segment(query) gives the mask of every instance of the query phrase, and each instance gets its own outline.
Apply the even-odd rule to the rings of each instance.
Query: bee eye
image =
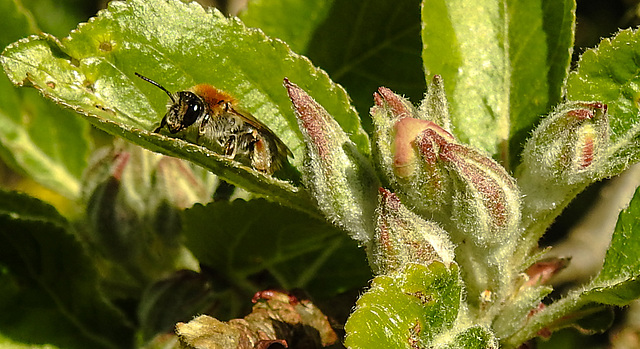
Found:
[[[204,105],[202,99],[196,95],[192,93],[188,92],[184,92],[180,97],[183,105],[184,105],[184,112],[181,124],[183,127],[187,127],[193,124],[204,112]]]
[[[184,117],[183,122],[186,126],[193,124],[201,113],[202,108],[200,104],[196,103],[192,103],[187,106]]]

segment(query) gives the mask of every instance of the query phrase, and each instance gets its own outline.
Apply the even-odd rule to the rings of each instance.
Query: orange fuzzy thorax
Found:
[[[237,100],[233,97],[227,93],[217,89],[211,85],[207,84],[198,84],[191,88],[190,91],[201,97],[211,110],[218,111],[223,111],[219,108],[224,108],[227,103],[234,107],[237,103]]]

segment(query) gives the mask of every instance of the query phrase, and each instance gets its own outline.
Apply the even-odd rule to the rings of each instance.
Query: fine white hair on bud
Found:
[[[424,216],[433,217],[445,214],[446,204],[450,197],[450,182],[445,174],[445,169],[437,160],[440,144],[455,141],[454,137],[447,131],[432,121],[420,118],[419,111],[413,107],[409,101],[386,88],[382,87],[374,94],[375,106],[370,110],[375,126],[375,147],[378,164],[388,183],[407,205]],[[420,148],[425,148],[422,154]]]
[[[542,122],[527,143],[523,153],[523,163],[528,163],[528,169],[545,180],[561,181],[568,185],[591,180],[604,170],[610,130],[607,113],[607,105],[597,102],[571,102],[560,107]]]
[[[374,231],[373,220],[376,203],[376,194],[379,182],[373,168],[367,159],[359,153],[355,145],[328,112],[301,88],[286,79],[284,83],[295,110],[299,127],[303,135],[307,149],[307,156],[303,178],[305,184],[317,201],[319,209],[335,224],[343,228],[350,233],[352,238],[365,245],[369,243]]]
[[[442,147],[440,154],[440,158],[449,170],[454,183],[454,200],[452,212],[457,224],[465,234],[476,239],[477,244],[485,246],[504,243],[509,240],[514,241],[519,233],[518,228],[520,221],[520,194],[515,181],[496,161],[474,149],[460,144],[449,143]]]
[[[394,271],[411,262],[416,263],[428,264],[433,261],[439,261],[448,265],[454,261],[454,247],[444,230],[436,223],[425,220],[405,207],[396,195],[384,188],[379,188],[379,194],[378,207],[376,211],[376,234],[370,257],[377,272],[385,274]]]
[[[542,121],[525,145],[521,164],[515,173],[524,198],[523,227],[530,235],[530,243],[534,244],[553,220],[566,206],[574,196],[588,185],[605,177],[612,165],[608,160],[610,149],[610,129],[606,104],[592,101],[574,101],[563,104]]]
[[[481,292],[487,290],[501,297],[511,281],[508,275],[514,275],[504,261],[509,259],[514,250],[521,235],[521,195],[515,181],[504,168],[489,156],[469,146],[460,143],[449,130],[448,110],[441,79],[437,76],[419,109],[414,108],[408,100],[385,88],[380,88],[374,96],[375,104],[371,111],[375,127],[375,149],[381,171],[395,194],[382,195],[381,207],[388,207],[396,201],[399,206],[402,199],[402,209],[382,211],[379,207],[376,241],[378,263],[383,271],[394,268],[402,260],[420,255],[442,255],[438,253],[428,253],[407,247],[401,249],[396,246],[411,245],[408,241],[423,240],[421,246],[436,246],[431,242],[404,232],[408,230],[421,230],[438,231],[448,236],[447,240],[457,245],[456,259],[468,272],[466,278],[470,295],[475,299],[480,299]],[[392,216],[390,212],[403,212],[407,210],[416,216],[405,213]],[[393,222],[396,230],[402,238],[388,228]],[[430,228],[418,228],[422,224]],[[425,218],[434,222],[424,222]]]

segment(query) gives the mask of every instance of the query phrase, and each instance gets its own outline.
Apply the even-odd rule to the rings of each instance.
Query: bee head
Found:
[[[181,91],[174,94],[170,92],[160,84],[136,72],[135,74],[142,79],[161,89],[163,91],[168,95],[171,101],[167,112],[162,120],[161,125],[153,132],[159,132],[162,127],[166,125],[171,133],[176,133],[190,126],[201,116],[205,114],[205,109],[204,100],[193,92],[187,91]]]
[[[200,117],[204,115],[205,111],[205,107],[203,99],[194,93],[189,91],[181,91],[172,96],[171,104],[165,116],[166,123],[168,128],[171,133],[175,133],[190,126]]]

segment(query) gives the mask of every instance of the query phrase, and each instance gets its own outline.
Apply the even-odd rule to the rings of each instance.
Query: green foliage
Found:
[[[345,328],[348,334],[345,344],[350,348],[372,348],[377,347],[396,348],[435,347],[494,348],[497,344],[491,333],[480,326],[472,326],[456,320],[465,317],[465,309],[462,302],[462,284],[455,263],[450,269],[437,261],[428,266],[417,264],[407,264],[404,269],[387,275],[379,276],[374,279],[370,290],[358,300],[357,307],[347,323]]]
[[[83,247],[72,234],[73,230],[65,219],[52,207],[36,199],[9,192],[1,192],[0,222],[3,228],[0,232],[0,265],[2,269],[1,305],[3,309],[0,321],[3,336],[18,342],[46,344],[50,343],[66,348],[84,348],[88,346],[106,348],[117,348],[128,345],[132,329],[131,325],[120,312],[105,301],[98,289],[98,273]]]
[[[71,112],[55,107],[54,103],[43,100],[34,90],[18,90],[13,87],[10,81],[3,76],[0,80],[0,144],[0,157],[17,171],[33,178],[42,184],[72,199],[77,199],[80,194],[80,177],[87,164],[86,160],[91,147],[88,137],[89,126]],[[15,1],[0,1],[0,12],[13,14],[3,21],[0,33],[0,43],[3,47],[16,40],[29,34],[36,33],[38,29],[30,13],[21,8]]]
[[[0,156],[13,170],[83,205],[87,209],[76,217],[63,217],[55,207],[23,194],[0,190],[0,348],[176,347],[178,338],[168,333],[177,324],[203,312],[223,320],[245,316],[252,300],[267,313],[225,323],[207,317],[221,329],[215,336],[243,341],[242,320],[259,336],[262,327],[272,315],[297,315],[285,322],[294,328],[300,320],[336,339],[325,317],[305,299],[268,289],[304,289],[327,313],[344,319],[353,306],[353,293],[362,293],[345,327],[348,348],[477,348],[517,348],[536,337],[570,326],[589,334],[606,330],[613,320],[612,306],[625,306],[640,296],[640,226],[640,188],[619,219],[601,271],[591,280],[555,300],[545,299],[554,288],[547,282],[560,266],[545,262],[537,241],[574,197],[591,183],[617,175],[640,159],[638,30],[623,30],[582,55],[573,72],[569,71],[575,28],[575,1],[540,0],[515,2],[446,0],[354,1],[255,0],[238,20],[194,3],[175,0],[117,0],[63,37],[93,10],[74,0],[0,0],[0,42],[5,48],[0,59],[8,79],[0,77]],[[285,167],[271,176],[177,135],[153,132],[167,110],[168,95],[134,74],[147,76],[171,92],[184,91],[199,83],[209,83],[237,98],[237,109],[247,111],[271,129],[294,153]],[[133,143],[95,150],[90,125]],[[180,326],[211,340],[196,322]],[[303,343],[309,333],[292,333],[290,337]],[[371,277],[370,265],[377,274],[366,292],[361,291]]]
[[[344,86],[348,91],[364,123],[368,126],[369,119],[368,112],[372,102],[372,93],[380,86],[385,86],[407,95],[416,101],[422,98],[426,85],[420,62],[420,47],[419,32],[420,28],[419,1],[415,0],[387,1],[383,0],[367,1],[349,1],[341,0],[334,3],[326,21],[316,30],[305,54],[316,64],[326,70],[334,80]],[[319,104],[325,105],[318,99]],[[331,115],[335,115],[327,108]]]
[[[200,82],[206,82],[231,93],[242,101],[242,107],[256,115],[282,139],[294,153],[293,166],[302,168],[303,147],[295,126],[296,122],[281,84],[285,76],[316,93],[316,97],[338,120],[362,152],[369,153],[368,138],[361,128],[344,90],[330,81],[325,73],[312,66],[308,60],[291,52],[283,43],[266,38],[261,32],[248,29],[237,20],[224,18],[217,10],[204,11],[198,4],[185,5],[178,2],[163,2],[155,5],[142,1],[125,3],[113,2],[111,7],[61,41],[46,35],[31,38],[6,48],[2,59],[12,81],[17,84],[32,84],[47,96],[82,113],[97,127],[155,151],[187,159],[211,170],[230,182],[302,209],[308,206],[308,199],[289,183],[266,177],[206,149],[181,141],[150,133],[165,111],[167,96],[156,88],[136,77],[135,72],[151,77],[171,91],[184,90]],[[190,33],[180,40],[175,40],[173,33]],[[271,62],[268,67],[262,62]]]
[[[308,288],[314,296],[329,297],[367,282],[370,276],[363,252],[343,232],[320,220],[312,219],[303,213],[261,200],[252,200],[248,202],[238,200],[231,202],[214,202],[205,206],[197,205],[183,213],[185,244],[199,261],[219,271],[237,287],[247,292],[249,296],[260,290],[258,285],[251,283],[250,277],[261,271],[266,270],[272,279],[285,289]]]
[[[575,6],[572,1],[527,1],[506,3],[499,1],[424,1],[422,9],[422,37],[424,45],[422,56],[425,69],[429,74],[443,75],[451,108],[452,119],[455,133],[461,140],[488,152],[501,161],[509,168],[517,163],[521,146],[540,116],[548,112],[550,107],[560,100],[560,87],[566,76],[569,65],[573,34],[574,12]]]
[[[280,39],[289,45],[294,52],[303,53],[307,52],[312,41],[313,33],[317,31],[319,26],[329,17],[328,15],[334,1],[308,1],[304,2],[295,0],[269,1],[262,0],[258,1],[252,1],[251,5],[245,12],[240,14],[240,17],[247,27],[261,28],[268,36]]]

